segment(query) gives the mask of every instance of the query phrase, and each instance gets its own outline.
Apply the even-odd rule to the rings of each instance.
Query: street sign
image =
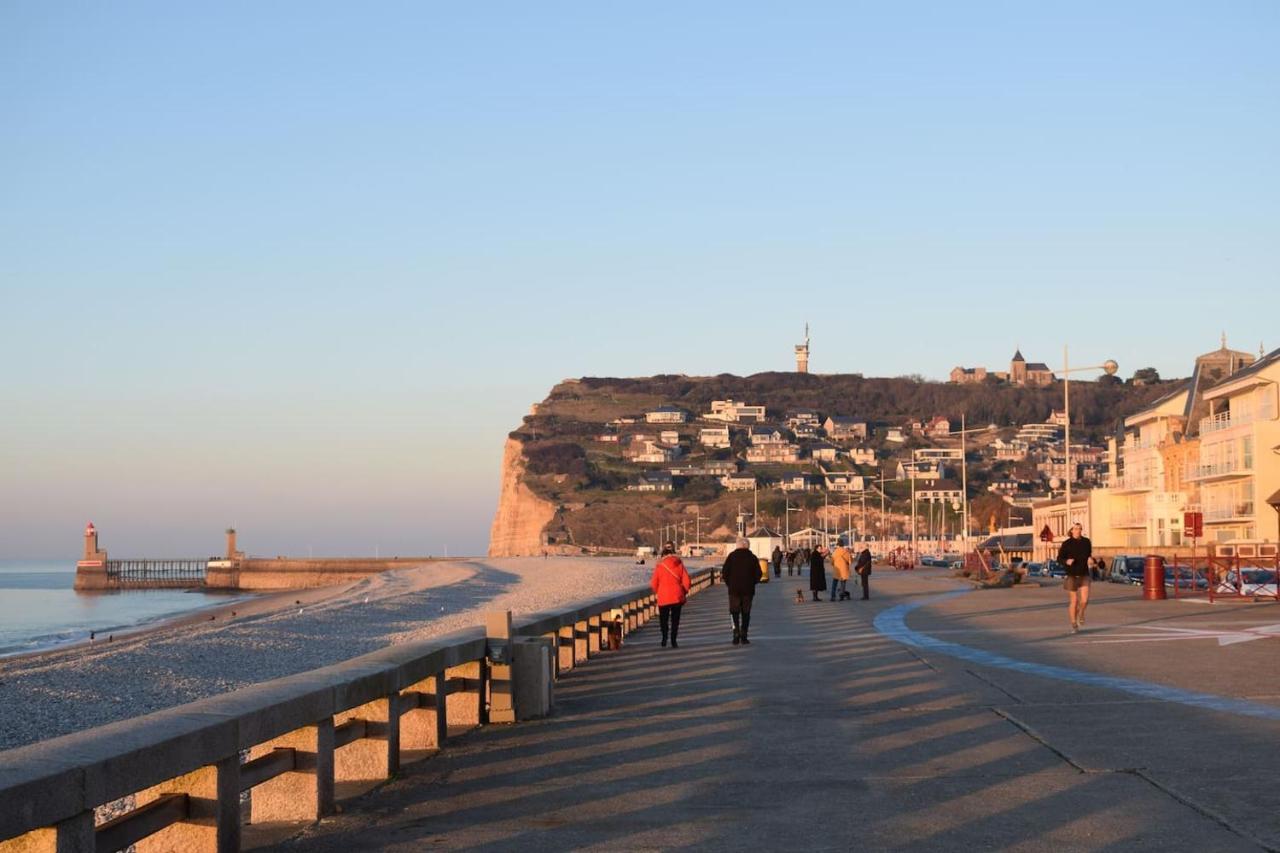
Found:
[[[1203,537],[1203,512],[1184,512],[1184,537],[1198,539]]]
[[[1048,524],[1045,524],[1039,535],[1040,540],[1047,543],[1054,541],[1054,535]]]

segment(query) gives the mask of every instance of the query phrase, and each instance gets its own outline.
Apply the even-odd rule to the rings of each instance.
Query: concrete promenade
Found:
[[[794,602],[807,580],[785,577],[759,588],[750,647],[732,647],[723,587],[695,596],[686,608],[679,650],[659,648],[656,620],[632,636],[621,652],[596,658],[557,683],[557,714],[546,720],[475,731],[429,761],[408,765],[401,775],[277,848],[286,851],[424,850],[647,850],[1280,850],[1280,628],[1280,607],[1273,604],[1227,605],[1140,601],[1138,589],[1097,583],[1086,632],[1070,635],[1060,587],[972,591],[934,571],[907,573],[876,570],[871,602]]]

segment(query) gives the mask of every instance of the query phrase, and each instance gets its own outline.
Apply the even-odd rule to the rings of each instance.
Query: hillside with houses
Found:
[[[505,551],[628,549],[671,535],[684,541],[722,541],[744,527],[855,532],[859,535],[890,538],[908,534],[914,504],[918,531],[946,535],[959,530],[963,480],[973,531],[1021,518],[1029,523],[1032,503],[1050,497],[1067,475],[1063,442],[1066,423],[1061,382],[996,383],[928,382],[913,378],[866,378],[856,374],[822,375],[795,372],[738,376],[569,379],[557,385],[510,436],[508,457],[518,459],[519,471],[505,471],[530,507],[529,517],[550,518],[537,533],[514,538],[494,524]],[[1071,460],[1075,484],[1103,484],[1114,449],[1107,446],[1127,417],[1167,393],[1176,383],[1125,383],[1115,380],[1071,383]]]

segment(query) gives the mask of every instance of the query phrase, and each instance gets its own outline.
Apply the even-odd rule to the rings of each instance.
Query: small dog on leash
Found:
[[[802,590],[798,589],[796,591],[796,603],[804,604],[805,600],[804,595]]]

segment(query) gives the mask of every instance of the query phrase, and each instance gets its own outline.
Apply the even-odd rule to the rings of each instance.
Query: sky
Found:
[[[193,556],[218,552],[228,524],[251,554],[475,554],[484,552],[499,486],[502,443],[531,405],[566,376],[788,371],[805,322],[811,323],[813,372],[941,378],[957,363],[1003,369],[1016,346],[1032,361],[1101,363],[1180,376],[1225,333],[1238,349],[1280,346],[1274,318],[1280,305],[1280,4],[1269,2],[570,3],[109,3],[8,0],[0,19],[0,559],[77,556],[83,524],[93,519],[113,556]]]

